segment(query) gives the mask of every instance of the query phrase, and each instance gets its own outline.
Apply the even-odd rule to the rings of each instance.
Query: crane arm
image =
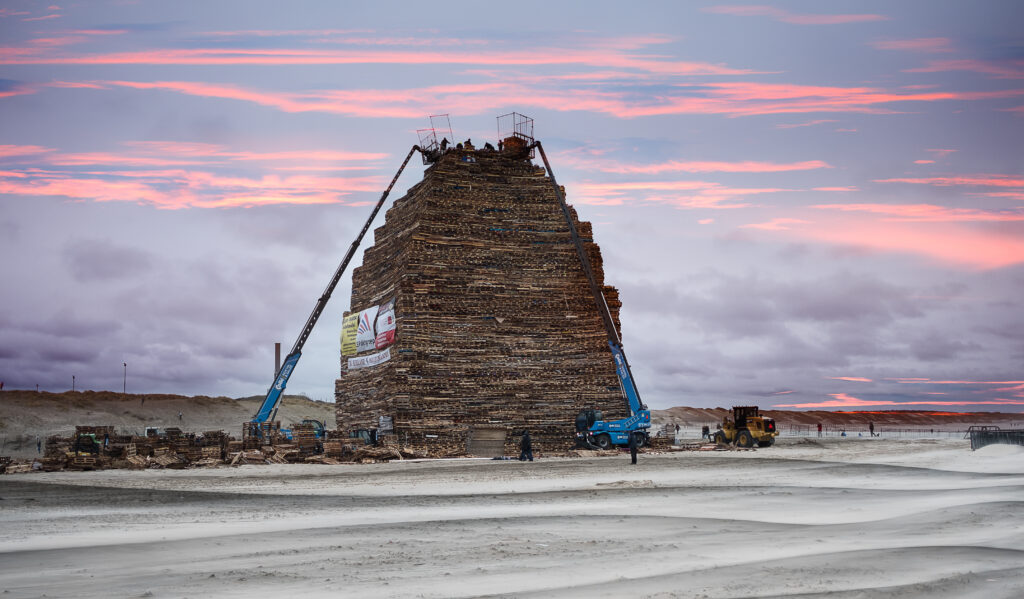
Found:
[[[553,171],[540,141],[535,141],[533,145],[538,149],[552,183],[562,211],[568,225],[571,237],[582,265],[608,336],[608,342],[611,349],[622,390],[632,414],[636,415],[642,410],[646,409],[635,386],[629,365],[625,355],[619,335],[603,292],[597,282],[588,256],[579,235],[563,193],[555,178]]]
[[[286,357],[257,413],[252,417],[252,422],[265,422],[273,419],[286,385],[298,362],[303,347],[358,247],[413,154],[421,148],[413,145],[391,182],[380,198],[358,235],[351,245],[327,286],[319,298],[290,352]]]

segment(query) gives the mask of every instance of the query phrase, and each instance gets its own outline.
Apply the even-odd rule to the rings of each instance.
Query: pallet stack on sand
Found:
[[[494,151],[449,151],[425,171],[425,176],[388,210],[384,225],[375,230],[375,242],[353,274],[352,311],[362,310],[395,299],[397,329],[390,360],[372,367],[348,368],[348,356],[342,356],[340,378],[336,381],[337,425],[343,431],[376,428],[381,415],[394,418],[394,434],[403,446],[436,455],[464,455],[476,428],[506,428],[505,454],[515,453],[523,428],[531,431],[535,451],[562,451],[572,447],[574,418],[581,408],[594,405],[612,419],[627,415],[602,323],[549,177],[528,159]],[[577,222],[599,285],[603,285],[602,257],[588,222]],[[617,325],[620,304],[616,288],[604,286],[604,295]]]

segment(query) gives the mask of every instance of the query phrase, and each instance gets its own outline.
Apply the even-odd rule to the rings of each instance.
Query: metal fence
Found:
[[[978,429],[977,425],[971,428],[957,427],[905,427],[901,428],[880,426],[876,424],[875,433],[876,438],[899,439],[941,439],[966,438],[970,435],[971,429]],[[666,436],[679,442],[692,442],[702,439],[701,426],[681,425],[677,434],[673,424],[659,427],[651,431],[651,435]],[[870,432],[867,426],[834,426],[824,425],[820,434],[822,438],[870,438]],[[816,425],[778,425],[779,437],[786,438],[815,438],[819,436]],[[1003,430],[1003,433],[1016,432],[1018,440],[1024,434],[1024,430],[1012,431]],[[1024,444],[1020,441],[989,441],[994,442]],[[709,424],[711,433],[715,432],[717,423]],[[987,426],[987,430],[999,429],[994,426]]]

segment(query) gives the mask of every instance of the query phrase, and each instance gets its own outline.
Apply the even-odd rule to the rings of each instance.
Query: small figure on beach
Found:
[[[707,424],[702,427],[702,440],[706,440],[704,439],[710,440],[710,428]],[[677,424],[677,428],[678,430],[678,426]]]
[[[524,430],[523,433],[520,444],[521,453],[519,459],[521,461],[533,461],[532,446],[530,435],[528,430]]]
[[[822,424],[819,422],[817,425],[817,431],[819,439],[821,436],[822,438]]]
[[[870,435],[871,437],[875,437],[875,426],[873,422],[869,422],[869,429]]]
[[[638,439],[639,433],[635,432],[631,432],[629,436],[629,448],[631,457],[631,461],[632,465],[636,465],[638,452],[639,441]]]

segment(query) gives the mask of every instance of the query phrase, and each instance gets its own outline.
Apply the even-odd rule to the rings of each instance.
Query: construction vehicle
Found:
[[[734,444],[738,447],[743,448],[753,447],[755,443],[760,447],[768,447],[773,445],[778,433],[775,422],[772,418],[760,416],[758,406],[735,406],[733,410],[733,417],[731,421],[727,416],[719,429],[712,436],[713,441],[720,444]]]
[[[651,415],[646,405],[642,402],[632,376],[621,341],[606,301],[593,273],[588,256],[576,228],[571,214],[540,141],[534,141],[528,148],[535,148],[539,151],[553,186],[577,252],[608,336],[608,342],[613,358],[622,393],[628,408],[629,416],[623,419],[608,421],[604,420],[602,412],[593,408],[585,408],[577,415],[575,423],[577,445],[594,449],[609,449],[616,446],[627,446],[631,436],[635,436],[638,446],[648,445],[650,440],[648,431],[651,425]]]
[[[272,430],[290,439],[291,431],[287,429],[279,429],[267,425],[274,421],[284,391],[290,377],[293,373],[301,356],[302,349],[354,254],[398,179],[414,153],[421,149],[414,145],[408,154],[389,185],[382,195],[323,292],[319,298],[291,350],[282,363],[258,411],[247,425],[244,433],[249,436],[263,438]],[[302,424],[312,424],[316,429],[318,438],[323,439],[324,425],[320,421],[304,420]]]

